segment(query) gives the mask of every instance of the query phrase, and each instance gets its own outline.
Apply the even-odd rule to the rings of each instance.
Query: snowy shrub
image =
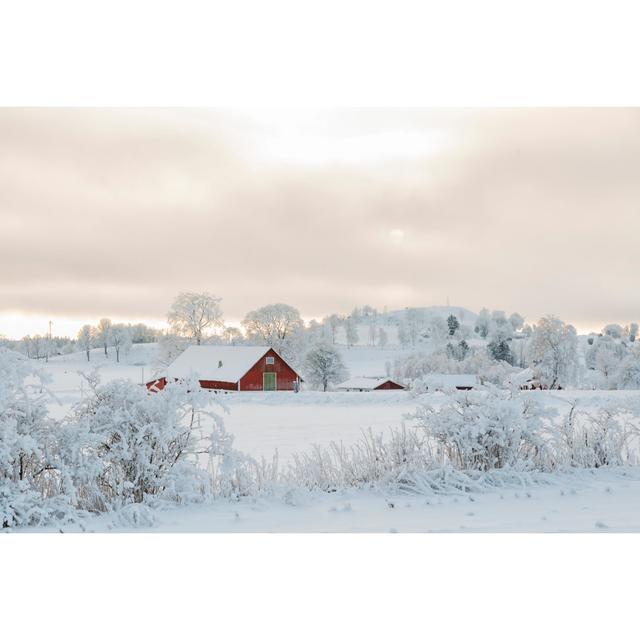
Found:
[[[279,482],[277,454],[270,464],[263,459],[259,462],[252,457],[233,448],[233,436],[227,433],[219,422],[214,427],[210,435],[210,445],[207,451],[211,493],[216,497],[230,497],[235,498],[243,496],[255,495],[271,491]]]
[[[597,468],[603,466],[634,464],[638,463],[636,453],[639,442],[638,421],[640,417],[638,407],[632,403],[600,406],[595,412],[586,409],[580,410],[575,401],[560,421],[555,421],[549,432],[552,439],[552,444],[559,467]]]
[[[457,469],[483,471],[506,468],[523,470],[532,469],[545,469],[549,467],[549,455],[543,434],[544,426],[543,418],[548,417],[549,412],[541,407],[531,396],[491,388],[485,392],[457,392],[449,394],[448,401],[438,409],[428,405],[422,406],[414,416],[429,441],[433,442],[433,448],[436,459],[443,465],[450,465]]]
[[[66,450],[67,463],[74,471],[75,496],[79,507],[91,511],[105,511],[121,508],[126,504],[148,502],[157,497],[178,502],[188,502],[201,499],[208,493],[209,477],[197,464],[197,455],[208,455],[211,444],[206,441],[201,424],[203,414],[219,420],[217,415],[204,409],[214,397],[201,389],[196,381],[170,384],[160,393],[151,394],[145,388],[120,379],[100,386],[98,378],[88,378],[92,394],[77,405],[64,426],[75,431],[76,437]]]
[[[7,527],[43,524],[59,519],[65,520],[71,518],[72,510],[67,500],[61,495],[64,488],[65,475],[58,458],[54,427],[48,417],[45,402],[44,381],[24,357],[12,351],[0,348],[0,528]]]
[[[137,503],[131,503],[124,506],[118,510],[113,512],[111,521],[114,526],[129,528],[146,527],[153,527],[157,523],[157,519],[153,510],[145,504]]]
[[[332,491],[363,487],[426,494],[449,494],[491,491],[498,487],[551,482],[553,472],[610,465],[637,464],[634,453],[638,448],[638,426],[640,407],[633,405],[601,407],[595,412],[572,409],[563,415],[540,405],[530,393],[490,389],[482,392],[452,392],[440,408],[425,406],[406,418],[417,420],[415,426],[398,429],[384,435],[365,432],[358,442],[349,446],[334,442],[326,446],[315,445],[307,452],[297,454],[282,475],[282,485],[298,489]]]
[[[341,443],[332,442],[326,447],[314,445],[310,451],[294,455],[293,460],[285,474],[286,481],[292,486],[329,491],[350,487],[373,486],[379,484],[389,485],[401,482],[402,475],[406,473],[426,470],[432,466],[432,458],[428,443],[422,434],[416,430],[403,427],[399,429],[392,429],[387,437],[373,434],[370,430],[364,433],[360,440],[347,448]]]

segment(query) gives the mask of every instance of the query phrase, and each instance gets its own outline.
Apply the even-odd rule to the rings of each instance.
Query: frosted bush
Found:
[[[209,490],[209,477],[197,464],[197,456],[209,454],[210,444],[204,435],[201,420],[203,413],[219,422],[219,415],[205,409],[214,396],[200,389],[196,380],[170,384],[160,393],[151,394],[143,387],[120,379],[100,386],[98,379],[88,379],[92,394],[75,407],[64,427],[75,431],[76,437],[66,450],[67,462],[74,471],[74,483],[78,507],[92,511],[103,511],[121,508],[126,504],[148,502],[156,496],[182,503],[204,499]]]
[[[638,423],[640,417],[638,407],[636,403],[609,404],[599,408],[595,413],[584,409],[580,410],[577,402],[573,404],[560,421],[555,423],[550,431],[553,449],[556,454],[557,466],[562,467],[596,468],[604,466],[637,464],[637,453],[640,433]]]
[[[65,475],[57,455],[56,436],[53,423],[48,417],[45,401],[48,397],[44,390],[45,379],[39,375],[27,359],[15,352],[0,347],[0,528],[36,524],[45,524],[58,519],[67,520],[72,517],[73,510],[63,494]]]
[[[350,487],[371,486],[399,482],[402,474],[409,471],[414,472],[427,469],[432,465],[432,458],[428,443],[419,431],[404,428],[392,429],[388,437],[373,434],[370,430],[364,433],[360,440],[347,448],[341,443],[332,442],[328,447],[313,446],[310,451],[295,455],[291,464],[285,474],[287,482],[293,486],[327,491]]]
[[[549,417],[549,411],[542,408],[531,396],[491,388],[483,392],[450,393],[446,403],[438,409],[427,405],[420,407],[413,416],[429,441],[433,442],[433,451],[437,461],[444,465],[448,464],[458,469],[483,471],[506,468],[523,470],[530,469],[547,469],[550,465],[547,444],[543,436],[545,417]]]
[[[279,480],[277,453],[270,463],[263,459],[259,462],[252,457],[233,448],[233,436],[227,433],[221,424],[216,424],[211,432],[208,452],[208,468],[212,495],[216,497],[230,497],[235,498],[269,492],[277,485]]]

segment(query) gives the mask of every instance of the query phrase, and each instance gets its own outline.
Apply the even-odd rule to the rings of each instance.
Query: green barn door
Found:
[[[277,390],[276,377],[276,373],[272,372],[264,372],[263,375],[263,391],[273,391]]]

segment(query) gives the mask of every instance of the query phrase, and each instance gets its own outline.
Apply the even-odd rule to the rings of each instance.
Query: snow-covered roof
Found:
[[[394,382],[390,377],[354,377],[339,384],[336,388],[343,389],[368,389],[372,390],[389,381]]]
[[[460,387],[476,387],[479,383],[477,376],[469,374],[428,374],[424,379],[428,388],[448,389],[452,389]]]
[[[210,380],[235,383],[256,364],[256,362],[272,348],[267,346],[228,346],[207,345],[203,346],[189,346],[167,369],[167,377],[180,379],[196,374],[200,380]]]

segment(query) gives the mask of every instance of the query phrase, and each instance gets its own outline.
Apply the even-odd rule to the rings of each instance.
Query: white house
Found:
[[[424,383],[429,391],[464,390],[471,390],[480,386],[479,380],[477,376],[468,374],[429,374],[424,379]]]

